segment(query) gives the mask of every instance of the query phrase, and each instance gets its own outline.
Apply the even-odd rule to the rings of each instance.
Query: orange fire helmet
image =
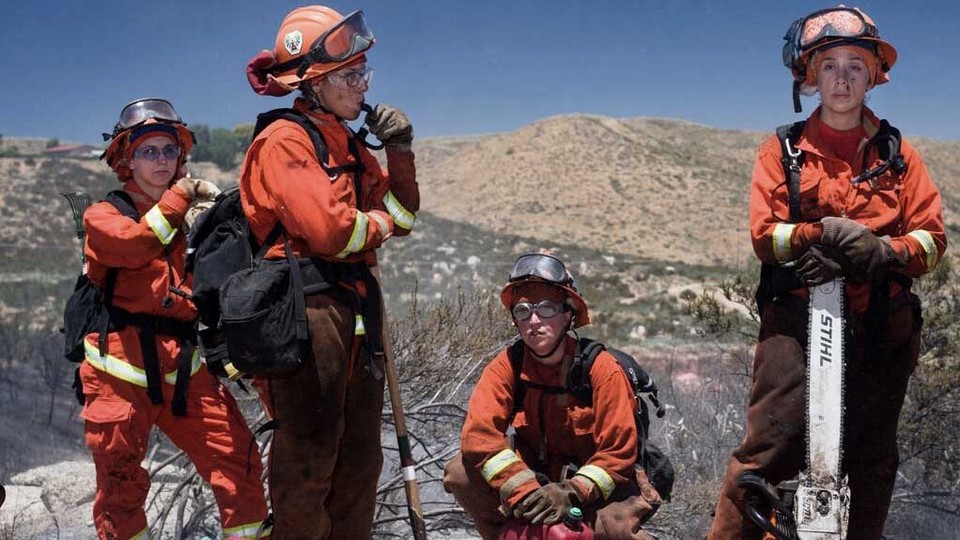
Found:
[[[590,324],[590,318],[588,308],[586,303],[580,294],[573,277],[560,260],[550,255],[539,253],[531,253],[520,256],[516,261],[507,284],[503,287],[500,296],[503,305],[509,312],[523,294],[526,285],[533,283],[545,284],[561,290],[567,297],[566,303],[574,313],[573,328],[579,328]]]
[[[103,139],[111,142],[100,157],[114,170],[120,181],[126,181],[133,177],[127,162],[132,158],[132,153],[136,146],[135,139],[150,132],[165,132],[177,141],[181,149],[177,165],[178,170],[184,163],[195,142],[195,135],[187,127],[169,101],[158,98],[145,98],[130,102],[121,111],[119,120],[115,125],[112,133],[103,133]]]

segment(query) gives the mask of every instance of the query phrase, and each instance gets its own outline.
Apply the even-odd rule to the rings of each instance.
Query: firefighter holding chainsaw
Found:
[[[298,371],[290,377],[256,381],[277,424],[269,464],[268,479],[275,522],[273,538],[370,538],[382,459],[380,435],[384,390],[383,322],[379,286],[370,269],[377,264],[376,250],[389,239],[410,233],[420,202],[412,151],[413,127],[402,111],[382,104],[370,109],[363,101],[373,74],[365,53],[374,45],[374,37],[359,10],[344,16],[330,8],[315,5],[295,9],[282,20],[273,49],[259,52],[246,68],[251,86],[259,95],[282,96],[300,90],[292,111],[264,113],[257,122],[262,126],[269,115],[276,118],[256,135],[246,155],[239,184],[243,208],[258,243],[264,242],[279,223],[284,233],[267,252],[266,259],[284,260],[286,240],[301,264],[311,347]],[[384,144],[388,170],[383,170],[363,139],[367,129]],[[366,110],[366,127],[355,134],[347,124]],[[319,155],[310,133],[322,139],[326,155]]]
[[[760,539],[762,529],[747,517],[747,491],[737,484],[745,472],[756,473],[772,486],[795,477],[805,464],[806,397],[809,287],[843,278],[842,312],[846,329],[845,336],[841,468],[850,483],[848,539],[880,539],[887,515],[898,465],[897,428],[909,378],[919,358],[921,317],[919,300],[911,291],[912,280],[936,268],[946,248],[940,195],[916,149],[864,105],[867,91],[889,81],[888,72],[898,58],[894,46],[880,38],[875,22],[859,9],[841,6],[816,12],[794,22],[785,37],[784,62],[793,74],[795,112],[800,112],[800,95],[820,94],[820,105],[804,123],[780,130],[761,144],[751,183],[750,226],[754,248],[764,267],[757,296],[762,323],[753,366],[753,380],[744,438],[729,461],[709,539]]]

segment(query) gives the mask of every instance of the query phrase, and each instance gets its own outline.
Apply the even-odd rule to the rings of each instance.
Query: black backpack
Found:
[[[109,309],[111,305],[118,272],[118,268],[108,268],[103,291],[90,280],[85,272],[78,276],[73,293],[67,300],[63,315],[64,355],[67,360],[78,363],[84,361],[84,337],[94,331],[100,334],[100,349],[102,354],[110,322]],[[111,204],[124,216],[139,221],[140,216],[134,205],[133,201],[127,193],[121,190],[116,190],[108,193],[103,200]]]
[[[200,322],[210,328],[217,328],[220,322],[220,288],[233,273],[251,268],[261,247],[273,245],[283,232],[283,228],[279,221],[260,246],[250,231],[248,221],[243,211],[238,187],[233,187],[219,195],[213,206],[198,217],[189,234],[187,250],[186,271],[193,274],[193,290],[192,299],[198,310]],[[273,121],[283,119],[296,123],[310,136],[321,164],[325,164],[328,157],[328,150],[320,132],[312,122],[301,113],[292,109],[276,109],[259,115],[253,134],[254,138]]]
[[[514,406],[512,415],[521,410],[527,387],[533,387],[549,394],[570,394],[583,403],[592,406],[592,387],[589,374],[598,354],[605,350],[612,355],[626,375],[634,392],[637,404],[633,411],[638,434],[638,454],[637,463],[644,468],[650,481],[664,501],[670,501],[675,477],[673,467],[668,457],[657,447],[648,440],[650,424],[648,401],[656,410],[656,417],[663,418],[665,411],[658,398],[658,389],[654,381],[631,355],[616,349],[608,349],[600,342],[586,338],[579,338],[577,349],[564,387],[545,386],[522,380],[520,376],[522,369],[524,342],[518,339],[507,351],[514,374]]]

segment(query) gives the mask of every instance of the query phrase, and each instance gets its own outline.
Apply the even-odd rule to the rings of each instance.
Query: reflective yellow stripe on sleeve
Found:
[[[356,217],[353,231],[348,241],[347,245],[341,252],[336,255],[337,258],[344,258],[353,253],[356,253],[362,250],[366,243],[369,219],[367,215],[359,211],[356,211]]]
[[[612,493],[616,486],[612,477],[601,467],[594,465],[587,465],[577,470],[576,475],[584,476],[598,486],[604,499],[607,499]]]
[[[132,536],[129,540],[149,540],[149,531],[147,526],[144,529]]]
[[[121,359],[110,355],[101,356],[97,346],[84,339],[85,358],[90,365],[99,370],[132,384],[145,388],[147,387],[147,379],[145,370],[132,365]],[[191,360],[191,377],[198,372],[202,364],[200,358],[199,350],[195,350]],[[177,379],[177,371],[175,370],[164,375],[164,380],[169,384],[175,384]]]
[[[512,449],[504,449],[487,460],[480,471],[484,479],[489,483],[499,473],[512,464],[522,461]]]
[[[925,254],[925,264],[928,271],[934,269],[937,263],[937,248],[932,234],[925,230],[920,229],[909,232],[908,235],[918,241],[923,249]]]
[[[146,214],[144,218],[151,229],[162,245],[168,245],[173,239],[176,234],[177,229],[171,226],[157,205],[154,205]]]
[[[775,226],[772,237],[774,255],[778,262],[784,263],[793,260],[793,256],[791,246],[792,231],[796,228],[796,224],[780,223]]]
[[[262,531],[260,529],[263,525],[263,521],[259,521],[223,529],[223,538],[240,539],[248,539],[253,540],[257,538],[267,536],[270,534],[270,529]]]
[[[359,336],[365,336],[366,334],[363,316],[360,314],[355,314],[355,328],[354,335]]]
[[[416,214],[409,211],[403,207],[391,191],[388,191],[383,200],[386,207],[396,226],[400,227],[406,230],[411,230],[416,220]]]

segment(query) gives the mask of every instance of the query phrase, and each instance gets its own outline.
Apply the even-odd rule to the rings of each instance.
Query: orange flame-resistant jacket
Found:
[[[196,308],[187,298],[170,292],[170,287],[177,287],[188,295],[192,292],[192,278],[183,273],[187,239],[180,228],[190,201],[187,194],[176,185],[165,191],[155,204],[132,179],[122,186],[133,200],[141,218],[139,222],[125,216],[109,202],[99,202],[89,207],[83,215],[88,278],[103,289],[109,267],[118,268],[112,305],[131,313],[144,314],[189,322],[197,318]],[[100,357],[96,333],[86,337],[86,358],[94,367],[146,388],[141,348],[133,344],[140,343],[136,328],[128,326],[119,332],[111,333],[108,340],[108,355]],[[175,365],[179,349],[178,339],[162,341],[166,354],[161,357],[161,368],[170,363],[172,368],[161,373],[168,382],[175,381]],[[200,367],[199,356],[195,355],[192,374]]]
[[[267,236],[278,220],[283,224],[293,250],[298,257],[320,257],[337,262],[376,262],[374,250],[385,240],[377,219],[387,221],[394,235],[403,236],[411,231],[419,207],[419,191],[416,183],[413,153],[386,149],[389,174],[381,168],[376,159],[362,144],[358,144],[364,171],[361,183],[363,187],[362,201],[357,201],[352,172],[341,173],[331,178],[321,167],[309,135],[300,127],[286,120],[278,120],[269,125],[253,141],[245,157],[240,182],[241,200],[254,235],[261,241]],[[348,139],[353,133],[332,114],[319,114],[308,109],[301,97],[293,106],[308,116],[320,130],[329,151],[328,168],[353,165],[356,160],[349,150]],[[267,253],[267,259],[284,259],[282,238]]]
[[[821,121],[819,107],[809,118],[795,147],[803,153],[800,189],[802,223],[789,223],[788,194],[783,166],[781,144],[775,135],[765,140],[759,149],[753,173],[750,200],[751,235],[756,255],[765,263],[780,265],[796,260],[812,245],[820,241],[823,229],[820,218],[831,216],[847,217],[866,226],[877,236],[889,235],[894,251],[907,262],[906,267],[891,269],[913,278],[935,269],[946,248],[940,193],[930,178],[921,156],[909,142],[903,140],[900,148],[908,170],[898,177],[892,168],[872,182],[853,185],[850,181],[858,174],[867,138],[862,141],[855,163],[859,167],[855,171],[842,159],[825,147],[819,135]],[[864,312],[869,301],[869,283],[846,283],[846,293],[851,309],[856,312]],[[879,130],[879,119],[864,106],[863,125],[868,138]],[[881,164],[877,149],[871,148],[867,167]],[[895,294],[900,288],[894,282],[890,294]]]
[[[477,470],[488,484],[499,493],[501,500],[513,507],[527,495],[539,487],[532,464],[537,463],[542,453],[541,470],[552,481],[559,481],[561,467],[571,462],[579,466],[573,482],[584,501],[608,498],[617,485],[627,484],[634,477],[633,467],[637,457],[637,433],[633,412],[636,402],[632,389],[625,375],[612,356],[604,351],[597,357],[589,375],[593,389],[593,407],[587,406],[570,394],[549,394],[528,384],[522,408],[513,420],[517,440],[516,449],[511,449],[505,436],[514,406],[514,372],[506,349],[486,367],[473,391],[461,436],[461,448],[465,464]],[[525,350],[521,379],[534,383],[558,387],[564,387],[564,363],[544,367]],[[576,345],[568,338],[568,351]]]

